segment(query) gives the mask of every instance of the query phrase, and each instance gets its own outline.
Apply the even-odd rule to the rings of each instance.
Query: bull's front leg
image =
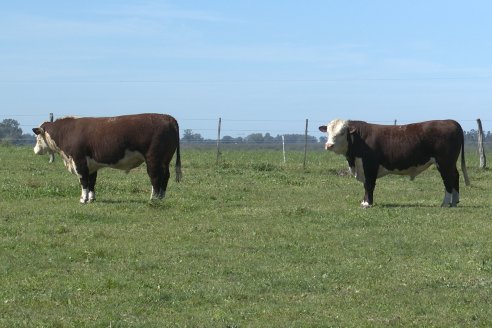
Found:
[[[364,184],[365,194],[363,199],[361,203],[361,207],[364,208],[368,208],[372,206],[373,204],[373,193],[375,188],[377,176],[377,166],[371,165],[364,163],[363,164],[365,179]]]
[[[80,203],[83,204],[87,203],[89,200],[88,177],[80,177],[81,190]]]
[[[95,185],[97,177],[97,171],[89,175],[89,182],[88,187],[89,191],[88,196],[88,202],[92,202],[96,200],[95,193]]]
[[[75,163],[75,168],[76,172],[79,177],[79,179],[82,191],[81,190],[80,203],[83,204],[89,202],[89,194],[90,176],[86,161],[85,160],[74,161]]]
[[[80,180],[81,187],[81,191],[80,202],[82,204],[88,203],[89,201],[89,180],[88,175],[86,176],[81,176],[79,180]]]
[[[364,197],[361,203],[361,207],[364,208],[370,208],[373,204],[373,194],[375,187],[375,180],[373,184],[366,179],[366,182],[364,183],[365,193]]]

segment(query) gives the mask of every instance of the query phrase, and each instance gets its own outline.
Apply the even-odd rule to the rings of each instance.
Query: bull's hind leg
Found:
[[[456,167],[446,167],[439,164],[438,168],[444,183],[445,193],[443,201],[441,205],[443,207],[456,207],[459,200],[459,174]]]
[[[459,173],[457,169],[458,168],[455,168],[454,183],[454,185],[452,191],[452,197],[451,206],[457,206],[460,200],[459,187]]]
[[[170,176],[169,164],[164,164],[163,169],[163,174],[164,174],[162,183],[161,188],[163,195],[164,198],[166,192],[168,183]]]
[[[147,165],[147,171],[151,181],[152,187],[151,195],[150,200],[157,199],[162,199],[164,195],[161,189],[161,187],[163,179],[163,173],[161,168],[159,167],[155,167],[151,165]]]
[[[164,168],[161,164],[151,163],[147,163],[147,171],[151,181],[152,187],[151,200],[156,199],[161,199],[165,197],[166,190],[168,182],[170,175],[169,169],[169,165],[164,165]]]

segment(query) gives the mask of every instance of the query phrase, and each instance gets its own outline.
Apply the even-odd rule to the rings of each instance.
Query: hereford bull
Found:
[[[181,179],[181,166],[178,122],[171,116],[160,114],[140,114],[111,117],[91,118],[93,117],[81,118],[68,117],[59,119],[53,122],[44,122],[40,127],[32,129],[36,136],[35,154],[59,153],[63,159],[65,165],[70,172],[78,175],[82,189],[80,204],[95,201],[95,186],[98,170],[107,167],[129,171],[145,162],[152,186],[151,199],[164,198],[170,174],[169,167],[171,159],[176,151],[176,182]]]
[[[376,179],[387,174],[409,175],[412,180],[431,165],[435,163],[442,178],[445,188],[445,194],[442,206],[450,206],[455,207],[459,201],[459,175],[456,165],[457,160],[461,151],[461,167],[466,185],[469,185],[464,156],[464,136],[462,128],[455,120],[437,120],[405,125],[381,125],[371,124],[361,121],[342,120],[338,119],[332,121],[327,125],[320,126],[319,130],[328,134],[325,149],[346,157],[351,173],[360,181],[364,183],[365,194],[361,205],[364,209],[373,205],[373,193],[376,183]]]

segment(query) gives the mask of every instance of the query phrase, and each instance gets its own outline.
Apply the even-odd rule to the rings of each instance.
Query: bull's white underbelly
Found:
[[[145,161],[144,156],[140,152],[136,151],[132,151],[126,150],[124,157],[117,162],[113,164],[101,163],[87,156],[86,159],[90,174],[102,168],[109,167],[111,168],[123,170],[128,172],[132,169],[137,167]]]
[[[387,170],[384,166],[380,165],[378,171],[378,178],[389,174],[404,175],[408,175],[412,180],[419,174],[425,170],[431,165],[435,163],[435,159],[431,158],[428,162],[422,165],[415,166],[402,170]],[[351,173],[356,177],[358,181],[365,182],[365,177],[361,158],[355,158],[355,167],[350,168]]]
[[[137,167],[145,161],[144,156],[140,152],[136,151],[132,151],[126,150],[123,158],[122,158],[117,162],[113,164],[103,163],[98,162],[92,158],[88,156],[86,156],[87,165],[90,173],[91,174],[102,168],[108,167],[123,170],[128,172],[132,169]],[[63,151],[60,151],[60,154],[68,171],[79,176],[80,177],[77,166],[71,156],[67,156]]]

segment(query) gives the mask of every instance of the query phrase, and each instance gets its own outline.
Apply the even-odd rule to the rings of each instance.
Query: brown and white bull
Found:
[[[364,183],[365,194],[361,206],[365,208],[373,206],[373,193],[376,183],[376,179],[387,174],[409,175],[412,180],[431,165],[435,164],[442,178],[445,189],[445,194],[442,206],[450,206],[455,207],[459,201],[459,175],[456,164],[461,151],[461,167],[466,185],[469,185],[464,156],[464,136],[462,128],[455,120],[437,120],[405,125],[379,125],[358,121],[335,119],[327,125],[320,126],[319,130],[328,134],[325,149],[346,157],[351,173],[360,181]]]
[[[44,122],[40,127],[32,129],[36,136],[35,154],[56,153],[60,154],[68,170],[72,173],[78,175],[82,189],[80,204],[95,201],[95,186],[98,170],[107,167],[123,170],[127,172],[145,162],[152,186],[151,199],[164,198],[170,174],[169,167],[171,159],[176,151],[176,181],[181,179],[181,169],[179,135],[178,123],[172,116],[160,114],[139,114],[111,117],[95,118],[91,117],[81,118],[68,117],[59,119],[53,122]]]

